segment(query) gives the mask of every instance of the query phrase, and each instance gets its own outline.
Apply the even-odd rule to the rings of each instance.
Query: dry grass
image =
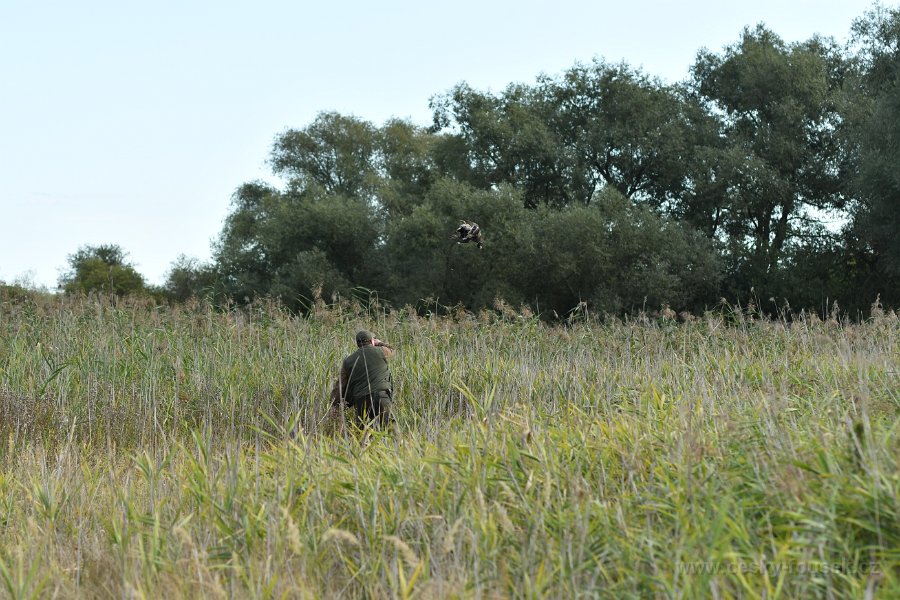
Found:
[[[639,323],[577,323],[555,329],[516,312],[426,320],[404,312],[368,317],[351,307],[318,307],[310,319],[295,318],[271,306],[222,313],[202,304],[172,309],[95,299],[16,299],[0,303],[0,587],[8,597],[297,597],[493,598],[498,597],[895,597],[900,595],[900,320],[890,313],[856,326],[805,318],[789,323],[761,321],[737,312],[678,324],[671,318]],[[364,437],[323,427],[331,378],[361,324],[396,345],[397,433]]]

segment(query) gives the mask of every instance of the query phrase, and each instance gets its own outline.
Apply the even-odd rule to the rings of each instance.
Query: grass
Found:
[[[172,309],[109,299],[18,297],[0,301],[0,590],[7,597],[416,598],[671,597],[675,598],[898,597],[900,584],[900,319],[890,312],[856,325],[801,316],[790,322],[755,319],[738,311],[677,324],[671,320],[545,325],[524,314],[421,318],[404,311],[367,315],[351,306],[317,307],[308,318],[297,318],[269,305],[221,312],[199,303]],[[396,432],[362,437],[325,420],[330,384],[358,326],[369,328],[396,346]]]

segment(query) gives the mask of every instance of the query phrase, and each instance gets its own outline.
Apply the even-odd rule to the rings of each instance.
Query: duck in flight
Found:
[[[460,220],[460,226],[456,229],[456,234],[450,238],[454,240],[459,244],[471,242],[475,243],[479,249],[483,249],[484,242],[481,230],[478,224],[472,221],[464,220]]]

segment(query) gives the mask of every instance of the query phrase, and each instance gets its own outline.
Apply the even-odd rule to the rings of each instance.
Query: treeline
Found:
[[[250,181],[239,188],[208,265],[184,257],[174,264],[161,294],[178,301],[196,295],[241,302],[269,296],[302,311],[318,293],[326,298],[373,294],[393,305],[489,307],[499,298],[512,305],[526,305],[546,316],[562,316],[578,306],[614,315],[638,309],[698,311],[719,301],[756,302],[762,310],[805,309],[864,313],[878,296],[885,305],[900,305],[900,9],[874,9],[855,22],[848,45],[824,37],[788,44],[764,26],[745,29],[736,42],[720,52],[699,51],[688,80],[671,85],[627,65],[596,61],[491,94],[462,84],[432,99],[433,123],[427,127],[396,119],[379,126],[355,117],[326,111],[302,129],[288,129],[276,137],[269,161],[282,186]],[[118,248],[83,248],[62,283],[69,290],[86,289],[81,267],[86,260],[127,267],[123,256],[96,256],[98,250],[114,255]],[[484,250],[448,240],[462,218],[478,221],[486,235]]]

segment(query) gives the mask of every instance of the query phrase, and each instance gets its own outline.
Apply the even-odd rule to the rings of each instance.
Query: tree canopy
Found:
[[[596,60],[491,93],[462,82],[431,99],[432,123],[426,127],[395,118],[379,126],[355,116],[323,111],[308,125],[278,134],[268,160],[281,185],[254,181],[239,186],[208,266],[181,257],[163,289],[173,300],[206,293],[241,302],[272,296],[301,311],[315,294],[333,298],[372,292],[393,305],[439,305],[477,310],[503,303],[528,306],[545,316],[564,315],[579,305],[610,314],[647,309],[703,310],[722,299],[739,302],[761,297],[793,306],[819,309],[834,301],[851,310],[864,311],[878,295],[885,304],[900,303],[900,150],[900,12],[875,8],[853,24],[853,41],[843,47],[827,37],[788,43],[763,25],[744,29],[735,42],[718,51],[699,50],[687,80],[669,84],[626,64]],[[74,256],[65,289],[108,289],[117,293],[140,283],[119,250],[102,247],[84,249]],[[463,218],[479,223],[485,235],[485,249],[456,245],[449,237]]]
[[[900,8],[873,10],[854,24],[855,38],[860,47],[857,64],[859,72],[859,86],[856,97],[857,105],[864,107],[858,128],[859,160],[860,167],[856,179],[860,193],[856,225],[858,234],[882,260],[883,275],[896,281],[900,276],[900,162]]]
[[[141,293],[145,291],[145,283],[143,278],[131,264],[127,262],[127,255],[120,246],[112,244],[95,246],[84,246],[69,257],[70,270],[61,277],[60,284],[66,292],[75,292],[88,293],[94,291],[121,295]]]

